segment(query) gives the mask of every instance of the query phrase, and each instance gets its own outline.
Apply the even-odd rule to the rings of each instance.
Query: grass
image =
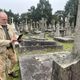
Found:
[[[19,64],[18,62],[15,66],[14,72],[15,70],[16,74],[18,77],[15,78],[8,76],[8,80],[20,80],[20,73]]]
[[[62,46],[63,44],[63,50],[66,51],[72,51],[73,45],[73,43],[68,43],[64,42],[66,43],[59,42]]]
[[[20,77],[20,72],[19,61],[18,61],[13,70],[16,72],[17,77],[15,78],[8,76],[8,80],[21,80]],[[19,56],[18,50],[16,49],[17,56]]]

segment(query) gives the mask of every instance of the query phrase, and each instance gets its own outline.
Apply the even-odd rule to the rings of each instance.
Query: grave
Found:
[[[20,66],[21,72],[21,76],[22,80],[51,80],[52,67],[51,69],[52,63],[50,62],[52,62],[50,58],[49,59],[48,55],[44,56],[46,55],[33,55],[29,56],[31,55],[27,56],[28,55],[24,56],[21,56],[19,59]]]
[[[60,33],[60,26],[58,22],[56,29],[55,36],[56,37],[60,37],[61,36]]]
[[[27,20],[26,18],[26,22],[24,26],[24,30],[27,34],[29,32],[28,27]]]
[[[20,43],[21,44],[20,48],[20,52],[23,52],[27,50],[33,51],[31,50],[37,50],[48,49],[49,48],[58,50],[58,49],[62,50],[63,48],[63,46],[58,44],[54,41],[47,41],[43,40],[45,41],[39,40],[25,40]]]
[[[56,52],[53,54],[54,53],[42,54],[26,55],[23,55],[19,57],[20,68],[21,72],[21,80],[52,80],[53,77],[52,76],[53,71],[52,73],[53,69],[52,68],[53,64],[53,60],[57,60],[55,59],[58,58],[57,62],[59,60],[64,56],[65,58],[65,56],[64,52],[60,52],[61,55],[62,53],[62,56],[58,56],[59,54],[59,52]],[[71,53],[67,52],[65,53],[69,55]]]
[[[55,40],[62,42],[73,42],[74,41],[72,37],[54,37],[54,41]]]

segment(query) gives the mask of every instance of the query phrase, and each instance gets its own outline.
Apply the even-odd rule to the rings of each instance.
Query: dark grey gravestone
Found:
[[[45,54],[41,55],[42,54],[38,55],[32,55],[28,56],[30,55],[20,56],[19,59],[21,74],[21,76],[22,80],[51,80],[52,68],[52,61],[53,61],[51,57],[51,55],[43,55]]]

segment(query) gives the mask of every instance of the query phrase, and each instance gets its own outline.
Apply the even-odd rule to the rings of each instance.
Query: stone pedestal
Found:
[[[21,74],[21,80],[51,80],[52,68],[52,60],[50,56],[48,55],[43,55],[45,54],[41,55],[40,54],[38,55],[25,55],[20,57],[19,59]]]
[[[51,80],[80,80],[80,60],[77,58],[76,59],[73,59],[73,56],[71,55],[66,56],[66,58],[63,57],[63,58],[59,59],[59,61],[58,61],[58,58],[56,60],[53,61],[53,66],[52,66],[52,77]],[[59,58],[60,58],[60,57]]]

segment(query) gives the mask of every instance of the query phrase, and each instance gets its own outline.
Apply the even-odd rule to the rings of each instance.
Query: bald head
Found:
[[[6,25],[7,23],[8,17],[6,13],[4,12],[0,12],[0,25]]]

